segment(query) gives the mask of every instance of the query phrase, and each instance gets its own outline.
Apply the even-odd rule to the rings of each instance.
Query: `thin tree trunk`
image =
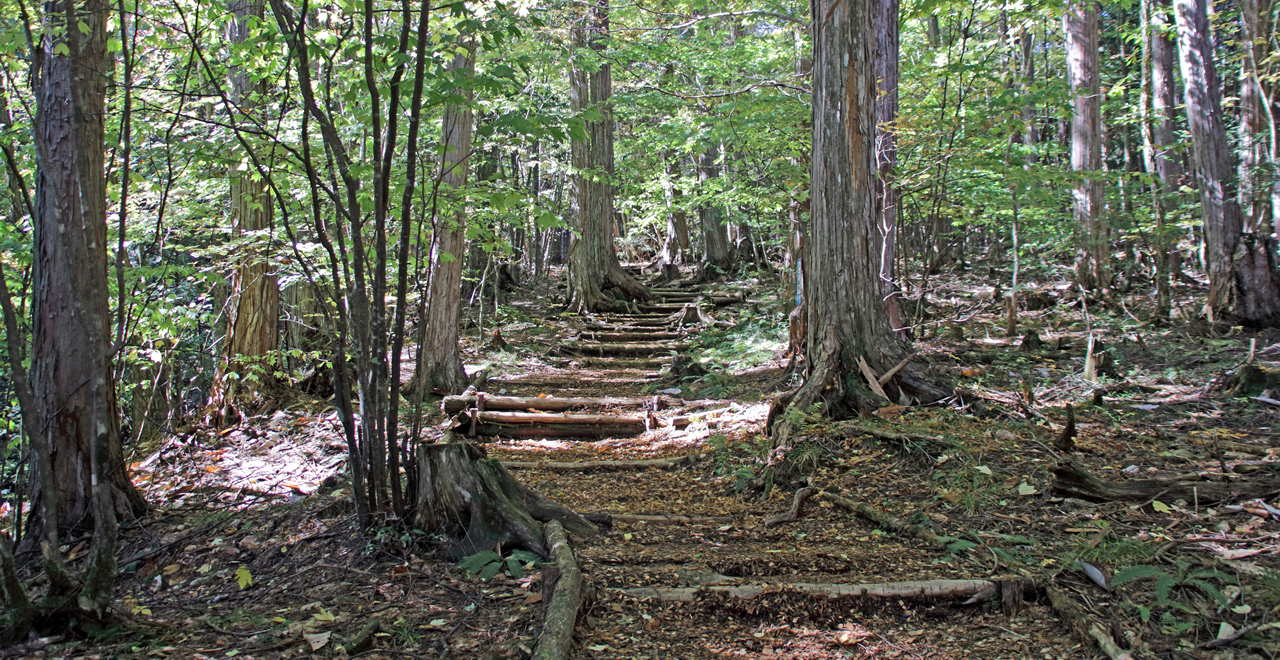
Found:
[[[1242,68],[1240,82],[1240,134],[1239,197],[1244,216],[1244,231],[1270,237],[1274,228],[1273,205],[1273,194],[1277,190],[1275,153],[1271,142],[1274,138],[1273,111],[1268,113],[1268,106],[1272,101],[1268,96],[1269,88],[1259,70],[1260,64],[1267,60],[1270,51],[1272,0],[1241,0],[1239,4],[1244,42],[1242,49]]]
[[[1069,79],[1072,91],[1071,152],[1071,168],[1078,178],[1073,193],[1073,208],[1076,235],[1077,279],[1082,288],[1092,291],[1106,291],[1111,282],[1108,228],[1102,214],[1103,198],[1102,180],[1097,177],[1102,168],[1101,153],[1102,126],[1099,60],[1099,39],[1098,7],[1095,0],[1070,0],[1065,8],[1063,22],[1066,41]]]
[[[1215,68],[1205,0],[1176,0],[1174,4],[1186,106],[1200,191],[1210,288],[1205,310],[1211,320],[1223,319],[1250,326],[1280,326],[1280,274],[1277,270],[1274,237],[1243,233],[1243,218],[1236,199],[1230,154],[1221,106],[1221,87]]]
[[[682,176],[680,159],[673,151],[666,154],[668,184],[667,191],[668,223],[661,256],[664,264],[683,265],[690,246],[690,240],[687,213],[682,204],[683,192],[680,186],[680,181]]]
[[[896,126],[899,102],[899,0],[875,0],[873,6],[873,27],[877,37],[875,61],[878,86],[876,100],[877,122],[875,147],[877,170],[876,187],[878,230],[881,239],[880,282],[884,302],[891,326],[899,333],[908,324],[902,311],[895,270],[898,217],[898,190],[893,178],[897,163]]]

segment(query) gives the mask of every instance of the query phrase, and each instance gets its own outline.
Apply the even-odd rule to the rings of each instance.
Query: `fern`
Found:
[[[1162,576],[1168,577],[1167,573],[1153,566],[1147,565],[1136,565],[1125,569],[1117,573],[1113,576],[1111,581],[1113,585],[1118,586],[1137,579],[1154,578]]]

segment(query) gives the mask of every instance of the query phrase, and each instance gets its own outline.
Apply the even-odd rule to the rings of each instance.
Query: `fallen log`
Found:
[[[721,525],[732,521],[732,517],[694,516],[667,514],[610,514],[612,522],[621,522],[663,524],[712,524]]]
[[[473,395],[446,396],[441,403],[443,412],[450,415],[477,407],[478,398],[483,396],[483,407],[485,411],[521,411],[534,410],[548,412],[556,412],[586,408],[649,408],[659,410],[676,405],[687,405],[689,403],[667,397],[627,398],[604,397],[600,398],[526,397],[512,396]]]
[[[518,482],[498,460],[488,458],[483,449],[471,442],[426,444],[419,446],[417,459],[418,477],[414,526],[429,533],[439,533],[459,540],[452,550],[452,556],[460,558],[501,545],[505,547],[522,546],[549,558],[549,549],[544,540],[541,522],[556,520],[576,535],[590,537],[598,533],[596,527],[581,516]]]
[[[562,660],[570,657],[576,623],[582,602],[583,576],[574,557],[563,528],[556,520],[545,524],[545,541],[554,562],[554,576],[548,576],[552,567],[543,567],[544,594],[550,592],[544,612],[542,632],[537,641],[532,657],[537,660]]]
[[[650,459],[629,461],[623,460],[586,461],[570,462],[538,461],[504,461],[503,465],[510,469],[540,469],[545,470],[568,471],[613,470],[638,470],[654,468],[659,469],[677,467],[696,462],[708,454],[690,454],[682,457],[662,459]]]
[[[1106,482],[1089,473],[1085,467],[1074,461],[1066,461],[1054,469],[1053,490],[1067,496],[1096,501],[1149,501],[1161,498],[1171,501],[1180,499],[1201,504],[1214,504],[1241,497],[1254,498],[1268,498],[1280,492],[1280,478],[1230,482],[1212,481],[1189,481],[1199,477],[1194,475],[1180,479],[1148,479]]]
[[[852,584],[812,583],[734,585],[718,585],[695,587],[653,587],[623,588],[617,590],[636,599],[651,599],[660,602],[693,602],[704,596],[716,594],[738,599],[750,599],[769,594],[794,592],[816,597],[835,598],[906,599],[934,600],[939,599],[968,599],[973,602],[999,595],[1002,589],[1000,580],[937,580]],[[1018,580],[1016,585],[1025,589],[1030,580]]]

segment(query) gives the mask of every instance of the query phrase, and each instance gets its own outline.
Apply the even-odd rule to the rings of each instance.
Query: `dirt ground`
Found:
[[[485,438],[484,446],[523,482],[578,512],[613,515],[599,537],[572,540],[591,591],[578,626],[575,658],[1271,658],[1280,652],[1274,613],[1280,605],[1280,509],[1274,508],[1280,411],[1280,335],[1189,321],[1162,328],[1145,320],[1142,294],[1085,302],[1048,282],[1032,288],[1012,337],[991,278],[965,277],[931,285],[922,312],[909,292],[916,356],[957,386],[957,396],[940,406],[885,406],[862,420],[833,421],[799,411],[791,450],[777,452],[763,432],[769,396],[798,383],[785,377],[786,323],[772,280],[717,284],[701,291],[745,296],[712,312],[728,327],[702,331],[687,352],[707,373],[679,378],[644,360],[598,359],[565,353],[592,320],[561,313],[555,279],[515,293],[498,321],[509,349],[496,353],[484,347],[493,328],[464,321],[469,371],[491,370],[483,390],[493,395],[577,397],[669,395],[691,401],[660,412],[664,425],[637,436],[599,440]],[[414,529],[359,533],[343,475],[346,448],[331,402],[310,400],[227,429],[188,428],[131,459],[132,476],[155,509],[122,531],[121,626],[94,640],[37,640],[0,652],[5,657],[281,658],[285,657],[528,658],[541,631],[543,592],[538,566],[499,572],[487,581],[442,558],[448,541]],[[939,580],[993,580],[1019,585],[1019,598],[828,597],[794,585],[864,585]],[[1057,470],[1072,461],[1106,484],[1149,485],[1145,493],[1093,498],[1065,486]],[[794,492],[804,486],[893,515],[902,525],[886,526],[814,495],[791,522],[764,521],[792,509]],[[542,464],[684,457],[678,466],[644,469],[562,469]],[[425,442],[439,438],[448,422],[432,408]],[[1178,302],[1191,311],[1198,287],[1180,283]],[[1098,375],[1085,377],[1091,334]],[[740,599],[732,587],[760,587],[758,596]],[[1019,349],[1032,330],[1044,345]],[[1074,440],[1067,443],[1068,405],[1072,408]],[[71,543],[73,557],[89,547],[83,538]],[[663,601],[658,594],[686,594],[685,601]]]

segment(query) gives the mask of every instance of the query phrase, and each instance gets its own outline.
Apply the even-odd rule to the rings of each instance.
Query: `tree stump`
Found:
[[[429,533],[441,533],[459,540],[450,553],[455,559],[498,547],[519,546],[549,557],[540,522],[558,519],[567,531],[582,536],[596,536],[597,528],[581,516],[519,483],[498,460],[487,457],[483,449],[471,443],[460,442],[425,445],[418,449],[419,482],[414,526]]]

